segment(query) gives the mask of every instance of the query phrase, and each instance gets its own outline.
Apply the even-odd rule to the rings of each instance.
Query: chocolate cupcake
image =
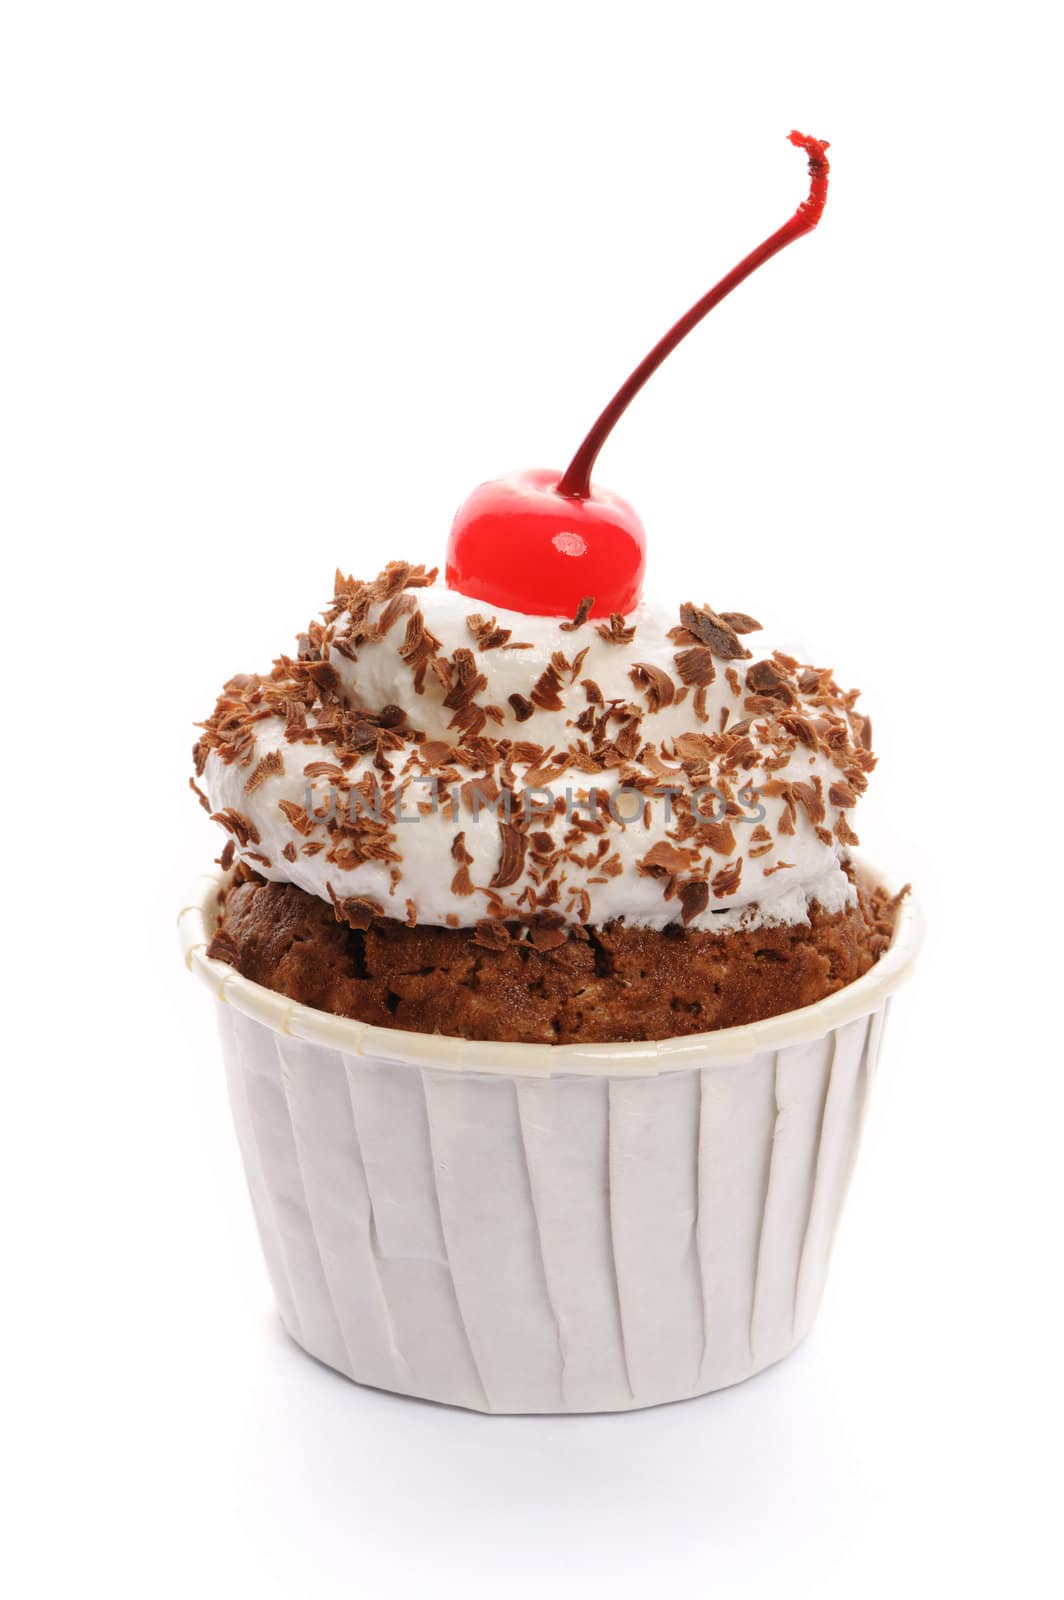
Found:
[[[810,193],[797,212],[676,323],[609,403],[564,473],[523,472],[476,489],[452,526],[444,576],[396,560],[371,582],[338,575],[330,605],[268,673],[230,679],[196,743],[193,787],[226,836],[217,866],[180,916],[187,962],[216,995],[234,1116],[269,1272],[286,1329],[311,1354],[360,1382],[489,1412],[625,1410],[702,1393],[745,1378],[786,1354],[812,1325],[861,1131],[889,999],[913,966],[920,927],[909,897],[858,855],[853,815],[874,765],[868,720],[830,672],[779,649],[751,616],[693,599],[663,607],[640,599],[647,539],[632,507],[591,482],[591,467],[616,420],[670,350],[754,268],[817,224],[827,192],[826,145],[792,134],[809,157]]]

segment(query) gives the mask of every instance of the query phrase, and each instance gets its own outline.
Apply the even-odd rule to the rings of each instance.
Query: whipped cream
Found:
[[[301,641],[300,658],[281,657],[271,677],[235,679],[228,685],[196,751],[200,783],[237,856],[268,880],[289,882],[342,908],[424,924],[470,927],[486,917],[545,917],[568,923],[726,928],[806,921],[812,899],[830,913],[853,903],[854,889],[842,866],[854,836],[848,817],[872,764],[865,720],[828,674],[779,655],[750,620],[688,607],[682,612],[649,602],[611,624],[495,612],[441,585],[402,587],[394,568],[373,586],[339,583],[336,603]]]

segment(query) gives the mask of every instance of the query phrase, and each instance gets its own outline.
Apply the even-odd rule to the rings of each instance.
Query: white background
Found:
[[[1049,4],[496,4],[36,3],[5,7],[0,94],[6,940],[2,1153],[5,1424],[13,1595],[114,1595],[693,1594],[820,1596],[1053,1591],[1059,1582],[1060,1144],[1060,282],[1058,89]],[[823,224],[717,310],[640,398],[603,454],[600,479],[636,503],[648,529],[653,588],[762,615],[865,691],[882,763],[858,822],[865,846],[918,889],[931,929],[919,977],[896,1004],[862,1160],[817,1331],[795,1358],[735,1391],[650,1413],[597,1419],[486,1419],[359,1390],[302,1357],[275,1323],[230,1129],[210,1005],[179,964],[172,918],[220,842],[186,789],[192,731],[226,675],[266,665],[328,598],[335,565],[368,577],[390,556],[439,560],[454,507],[477,481],[514,465],[562,465],[614,386],[680,311],[792,210],[805,191],[804,161],[783,138],[792,125],[833,140],[832,196]]]

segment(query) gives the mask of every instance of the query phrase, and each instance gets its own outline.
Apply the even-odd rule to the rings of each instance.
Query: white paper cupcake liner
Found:
[[[381,1029],[299,1006],[206,957],[220,879],[211,875],[180,920],[187,962],[217,997],[231,1102],[266,1262],[285,1329],[313,1356],[361,1383],[492,1413],[577,1412],[631,1409],[689,1397],[740,1381],[787,1355],[810,1328],[821,1297],[833,1238],[856,1155],[890,996],[911,970],[920,938],[920,919],[908,899],[901,907],[891,948],[864,978],[813,1006],[750,1026],[647,1044],[584,1047],[483,1043]]]

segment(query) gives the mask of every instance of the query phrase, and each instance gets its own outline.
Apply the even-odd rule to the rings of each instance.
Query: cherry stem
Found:
[[[810,192],[789,221],[753,250],[671,328],[627,379],[596,420],[556,487],[558,493],[569,498],[588,499],[591,491],[591,473],[605,441],[634,398],[668,356],[704,317],[742,282],[779,251],[818,225],[827,197],[829,166],[825,153],[829,143],[791,131],[789,141],[807,152],[810,178]]]

